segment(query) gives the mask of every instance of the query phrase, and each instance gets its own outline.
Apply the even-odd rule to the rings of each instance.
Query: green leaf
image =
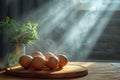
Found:
[[[29,21],[30,22],[24,23],[20,23],[15,20],[8,17],[7,16],[5,21],[1,21],[0,24],[0,29],[1,27],[0,34],[3,32],[3,35],[4,33],[7,37],[8,38],[8,42],[9,42],[13,44],[27,44],[32,42],[37,39],[38,39],[38,35],[37,30],[38,24],[34,23],[34,24]]]
[[[7,15],[6,19],[6,23],[9,23],[10,21],[10,19]]]

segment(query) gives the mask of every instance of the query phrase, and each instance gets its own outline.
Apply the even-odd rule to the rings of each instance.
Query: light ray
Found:
[[[41,35],[41,39],[40,41],[36,41],[33,45],[28,46],[28,51],[30,50],[31,52],[35,50],[39,50],[43,52],[50,51],[51,51],[56,54],[58,53],[62,53],[68,56],[70,60],[78,61],[82,59],[83,60],[85,60],[94,46],[99,37],[106,26],[106,25],[114,12],[115,9],[117,9],[119,4],[113,4],[110,2],[108,2],[104,3],[104,0],[93,0],[89,2],[81,2],[81,0],[80,0],[79,4],[78,2],[74,2],[77,0],[54,0],[52,1],[51,1],[40,8],[36,10],[30,14],[25,18],[23,19],[28,19],[40,23],[40,27],[38,30],[40,37]],[[106,10],[109,8],[111,8],[111,13],[107,13]],[[85,10],[84,7],[80,5],[82,4],[86,5]],[[86,0],[88,1],[90,0]]]

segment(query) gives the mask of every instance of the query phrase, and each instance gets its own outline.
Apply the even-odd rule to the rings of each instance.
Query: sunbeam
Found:
[[[28,19],[29,20],[36,22],[37,22],[41,25],[40,26],[38,29],[39,34],[41,38],[39,42],[39,40],[34,42],[34,44],[30,45],[27,46],[27,52],[31,53],[32,52],[35,50],[39,50],[42,52],[50,51],[56,54],[61,53],[67,55],[70,61],[71,60],[76,61],[85,60],[94,46],[99,37],[106,26],[111,17],[114,12],[114,10],[118,8],[118,4],[114,4],[110,1],[104,2],[104,0],[91,0],[93,1],[87,0],[52,0],[47,3],[39,8],[35,10],[30,12],[30,14],[24,15],[23,20],[23,21]],[[111,8],[111,13],[106,12],[107,8],[108,9]]]

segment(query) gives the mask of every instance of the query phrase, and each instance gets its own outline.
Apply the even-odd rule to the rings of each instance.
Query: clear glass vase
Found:
[[[19,65],[19,58],[23,55],[25,55],[25,45],[15,45],[12,50],[8,56],[8,61],[7,65],[10,66],[14,66]]]

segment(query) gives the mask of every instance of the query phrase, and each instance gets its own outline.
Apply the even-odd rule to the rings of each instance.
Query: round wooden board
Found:
[[[20,66],[10,67],[12,68],[7,68],[7,71],[6,69],[5,74],[12,76],[16,76],[17,78],[17,76],[22,77],[31,78],[29,77],[34,78],[56,78],[56,79],[60,78],[58,79],[63,78],[69,78],[82,77],[87,75],[88,73],[87,67],[86,69],[85,67],[75,64],[67,64],[66,66],[61,69],[57,70],[41,70],[43,71],[39,70],[28,70],[24,69]]]

